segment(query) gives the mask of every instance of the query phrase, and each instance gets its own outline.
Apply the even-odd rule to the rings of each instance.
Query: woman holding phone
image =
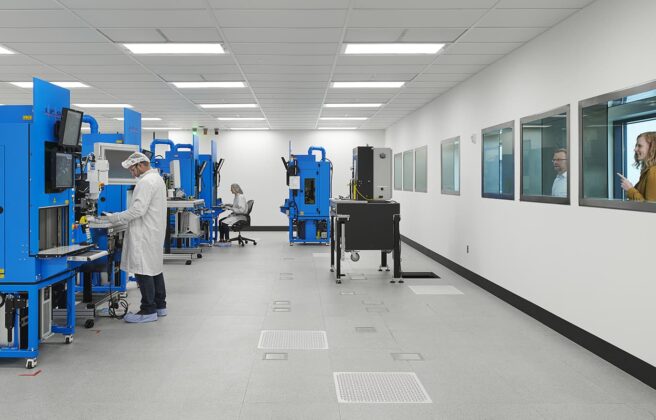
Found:
[[[643,201],[656,201],[656,132],[646,132],[641,134],[637,137],[636,144],[634,149],[635,165],[641,172],[639,180],[635,186],[626,178],[621,174],[616,174],[620,177],[621,187],[626,191],[628,200]]]

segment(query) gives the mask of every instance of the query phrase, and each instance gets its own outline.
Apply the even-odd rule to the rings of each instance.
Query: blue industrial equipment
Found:
[[[332,162],[326,158],[325,148],[315,146],[308,148],[308,155],[295,155],[290,152],[289,161],[282,160],[286,170],[287,184],[289,188],[289,197],[279,209],[289,217],[289,239],[290,245],[294,243],[313,243],[328,244],[330,240],[330,204],[332,176]],[[321,160],[316,159],[315,151],[321,152]]]
[[[223,210],[221,209],[222,200],[216,196],[220,183],[220,172],[224,159],[218,159],[216,143],[211,140],[211,154],[200,154],[198,160],[196,167],[197,180],[196,182],[198,194],[198,198],[204,200],[204,210],[201,215],[201,244],[211,245],[217,240],[218,230],[218,217]]]
[[[54,333],[64,334],[66,343],[72,342],[75,326],[75,273],[79,266],[106,255],[106,251],[91,251],[93,244],[77,244],[73,235],[74,217],[74,167],[79,158],[79,135],[82,113],[67,109],[70,105],[70,91],[35,78],[33,82],[33,106],[0,106],[0,296],[0,358],[27,358],[26,368],[36,367],[40,342]],[[66,320],[63,325],[54,325],[52,314],[54,308],[65,308]]]
[[[76,312],[78,318],[85,319],[85,327],[89,328],[93,327],[97,308],[107,301],[111,314],[127,289],[128,274],[120,270],[121,250],[124,236],[127,226],[113,226],[106,222],[86,220],[91,216],[95,218],[105,213],[112,213],[126,210],[129,205],[129,197],[136,182],[128,170],[122,168],[121,163],[131,154],[141,150],[141,114],[129,109],[124,109],[124,134],[99,134],[97,120],[86,114],[82,121],[91,125],[90,134],[82,135],[82,148],[81,163],[76,174],[75,220],[77,227],[76,233],[80,242],[93,242],[99,249],[107,251],[108,255],[80,268],[76,281],[76,291],[81,293],[81,303]]]

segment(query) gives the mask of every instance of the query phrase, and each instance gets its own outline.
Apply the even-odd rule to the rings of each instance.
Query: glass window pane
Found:
[[[403,162],[402,153],[394,154],[394,190],[402,190],[403,170]]]
[[[415,149],[415,192],[427,192],[427,145],[419,148]]]
[[[441,185],[442,193],[459,195],[460,189],[460,161],[459,138],[454,138],[443,141],[441,145]]]
[[[522,163],[522,199],[567,204],[569,195],[569,184],[568,177],[569,163],[568,140],[568,106],[550,114],[534,119],[523,119],[521,125]]]
[[[414,171],[413,164],[413,160],[414,154],[412,150],[403,152],[403,191],[413,191],[413,175]]]
[[[501,126],[483,130],[482,135],[482,150],[483,156],[482,160],[483,168],[483,196],[490,198],[503,198],[510,199],[514,198],[514,143],[512,123],[507,123],[505,127]]]
[[[581,108],[581,139],[582,143],[581,168],[582,172],[581,191],[583,205],[591,205],[585,200],[590,199],[602,202],[604,207],[627,208],[639,210],[646,210],[643,200],[656,202],[656,186],[649,188],[646,183],[648,170],[656,165],[654,154],[646,154],[643,160],[634,152],[640,136],[642,143],[647,145],[647,151],[651,150],[649,144],[650,138],[656,148],[656,92],[651,83],[642,88],[636,88],[603,96],[596,100],[583,101]],[[624,190],[620,175],[626,178],[635,188]]]

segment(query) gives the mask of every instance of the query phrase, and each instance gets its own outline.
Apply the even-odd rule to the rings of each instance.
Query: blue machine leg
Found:
[[[29,318],[38,320],[40,315],[39,300],[39,290],[37,286],[30,286],[28,292],[28,302]],[[38,322],[28,322],[28,346],[27,344],[28,351],[35,351],[36,353],[35,358],[38,354],[39,340]]]

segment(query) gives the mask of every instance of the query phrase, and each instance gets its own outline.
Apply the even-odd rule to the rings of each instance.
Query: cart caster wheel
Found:
[[[185,260],[185,265],[191,265],[192,263],[192,261],[191,260],[187,260],[186,262]]]
[[[203,257],[203,255],[199,253],[198,255],[197,253],[197,258],[200,259],[204,258]]]
[[[340,280],[336,280],[337,285],[338,284],[342,284],[342,281]]]
[[[385,270],[386,272],[390,272],[390,268],[386,268]]]
[[[72,335],[69,335],[65,336],[65,342],[66,344],[70,344],[73,343],[73,337]]]
[[[334,272],[335,271],[334,267],[331,267],[330,270],[330,272]]]
[[[257,242],[253,242],[254,246],[258,245],[257,244]]]
[[[25,364],[26,369],[32,369],[36,367],[37,365],[37,360],[35,359],[27,359],[26,362],[26,366]]]
[[[87,329],[93,328],[93,327],[95,323],[93,319],[89,319],[85,321],[84,326]]]
[[[404,283],[404,279],[403,281],[402,279],[397,282],[399,283]]]
[[[397,282],[395,280],[391,280],[390,283],[393,284]]]

